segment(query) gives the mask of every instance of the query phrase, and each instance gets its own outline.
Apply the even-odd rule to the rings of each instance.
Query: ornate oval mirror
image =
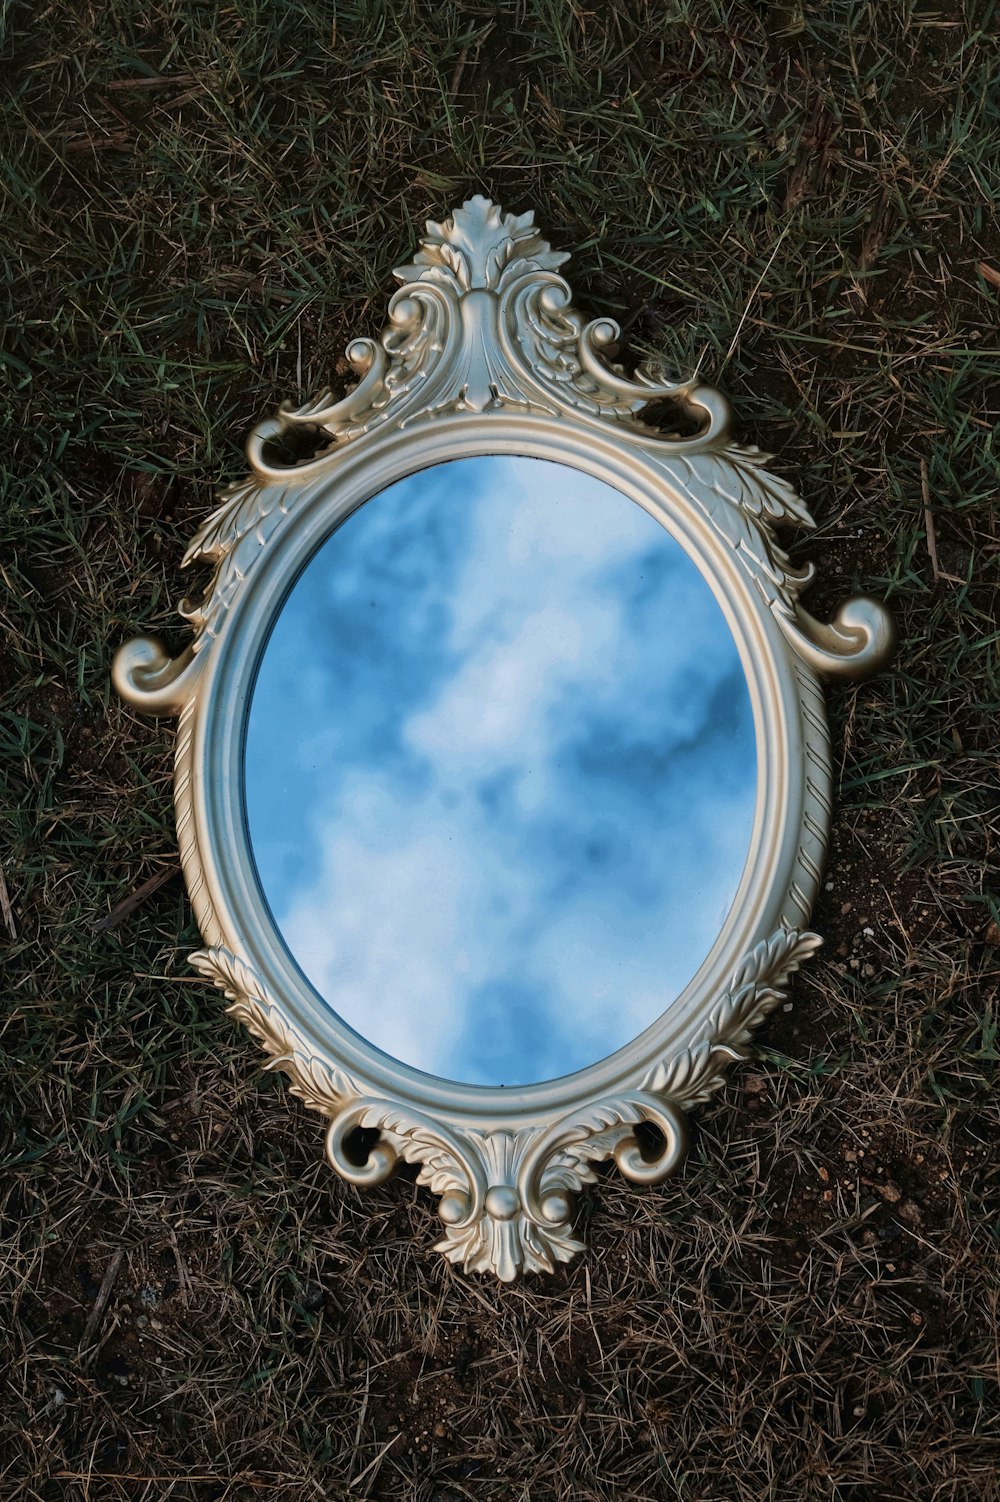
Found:
[[[531,215],[509,216],[479,197],[427,232],[379,342],[357,340],[348,351],[361,380],[344,400],[321,399],[259,426],[247,447],[253,476],[227,494],[186,555],[216,568],[204,599],[183,605],[196,639],[176,660],[152,637],[123,646],[113,668],[117,689],[136,706],[178,716],[176,799],[181,859],[206,946],[192,958],[327,1125],[329,1161],[352,1183],[377,1183],[405,1158],[439,1197],[445,1256],[507,1280],[574,1255],[573,1197],[609,1155],[637,1183],[665,1178],[684,1159],[687,1110],[709,1096],[818,939],[805,928],[822,867],[829,812],[829,759],[818,671],[864,676],[888,660],[893,627],[882,605],[850,600],[830,627],[815,622],[797,600],[809,574],[792,571],[773,528],[810,520],[792,487],[763,470],[764,455],[731,442],[727,404],[715,391],[642,368],[630,379],[606,359],[618,331],[608,319],[585,324]],[[643,424],[643,408],[670,397],[701,421],[692,438]],[[294,428],[314,435],[315,457],[282,464],[271,441]]]
[[[750,845],[757,780],[752,707],[736,643],[709,586],[683,549],[653,517],[603,482],[562,465],[532,459],[484,457],[454,461],[412,474],[360,507],[316,552],[286,598],[260,660],[247,723],[244,782],[249,838],[262,890],[276,926],[303,975],[340,1018],[386,1053],[430,1074],[470,1084],[508,1087],[557,1078],[596,1063],[650,1027],[683,990],[712,948],[734,899]]]

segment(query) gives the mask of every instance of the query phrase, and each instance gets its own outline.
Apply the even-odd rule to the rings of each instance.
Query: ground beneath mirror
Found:
[[[540,0],[444,7],[137,5],[11,10],[7,95],[8,446],[15,476],[0,523],[7,648],[0,662],[6,771],[0,924],[7,936],[3,1294],[7,1402],[0,1417],[0,1491],[10,1502],[392,1498],[434,1502],[761,1502],[991,1502],[1000,1497],[997,1368],[997,1087],[996,474],[999,106],[985,10],[968,4],[554,6]],[[176,633],[179,560],[218,483],[242,473],[241,436],[277,401],[344,381],[344,344],[373,327],[392,268],[416,241],[415,226],[478,190],[537,218],[572,260],[579,302],[621,318],[634,351],[655,350],[728,390],[745,436],[800,478],[820,531],[798,551],[818,564],[817,616],[858,587],[887,595],[901,627],[898,672],[830,698],[839,804],[826,888],[815,921],[828,942],[765,1031],[760,1055],[698,1119],[691,1162],[672,1184],[640,1193],[609,1176],[583,1206],[590,1251],[557,1277],[508,1288],[458,1275],[432,1252],[433,1203],[405,1177],[362,1197],[321,1166],[317,1123],[289,1106],[184,958],[198,940],[177,872],[170,804],[172,729],[142,723],[109,694],[111,652],[141,625]]]

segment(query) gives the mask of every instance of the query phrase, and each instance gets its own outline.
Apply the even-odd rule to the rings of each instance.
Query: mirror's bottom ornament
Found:
[[[332,1167],[346,1180],[362,1187],[381,1183],[391,1175],[400,1160],[421,1165],[417,1181],[439,1196],[438,1210],[446,1235],[436,1248],[452,1262],[511,1282],[522,1272],[549,1272],[585,1248],[572,1229],[576,1194],[597,1179],[593,1164],[612,1157],[623,1175],[637,1185],[663,1182],[682,1164],[688,1149],[688,1111],[711,1098],[732,1062],[749,1058],[751,1033],[784,998],[788,979],[822,942],[817,934],[782,930],[752,950],[697,1037],[684,1051],[656,1065],[633,1090],[593,1101],[544,1127],[507,1131],[450,1131],[442,1122],[366,1093],[329,1059],[312,1051],[247,966],[225,949],[201,950],[190,956],[194,966],[226,994],[229,1014],[257,1038],[271,1058],[267,1068],[285,1071],[295,1096],[330,1119],[325,1148]],[[347,1140],[357,1128],[378,1129],[381,1137],[361,1167],[351,1157]],[[661,1143],[655,1155],[643,1150],[634,1130],[643,1122],[658,1128]]]
[[[687,1114],[718,1089],[731,1062],[747,1059],[752,1032],[785,996],[790,977],[822,941],[807,928],[823,865],[830,814],[830,760],[819,673],[861,679],[889,661],[895,639],[885,607],[865,597],[845,602],[830,626],[814,620],[798,599],[812,572],[795,570],[776,540],[775,527],[812,523],[793,487],[765,471],[766,455],[731,441],[729,405],[713,389],[642,366],[631,379],[607,359],[619,332],[610,319],[584,321],[558,268],[566,258],[543,241],[530,214],[510,216],[478,197],[428,232],[389,306],[389,323],[380,340],[355,340],[347,351],[360,383],[339,402],[328,394],[259,425],[247,444],[251,478],[231,489],[191,543],[183,563],[210,563],[215,573],[201,601],[180,607],[196,631],[193,643],[174,660],[156,638],[142,637],[121,647],[112,670],[117,691],[138,709],[179,716],[175,792],[179,846],[189,893],[205,943],[191,961],[228,998],[230,1014],[252,1033],[304,1103],[328,1119],[326,1151],[334,1170],[355,1185],[378,1185],[401,1160],[421,1165],[418,1180],[436,1195],[445,1234],[437,1247],[451,1262],[510,1281],[523,1272],[549,1271],[583,1249],[573,1230],[576,1195],[596,1178],[594,1164],[608,1157],[636,1185],[660,1182],[676,1170],[687,1152]],[[759,779],[755,832],[739,893],[714,947],[683,995],[631,1045],[576,1076],[511,1092],[432,1079],[389,1058],[342,1024],[305,982],[277,933],[255,879],[241,800],[242,713],[267,635],[294,579],[339,522],[384,487],[420,468],[478,452],[547,457],[607,479],[657,517],[697,561],[733,627],[756,707]],[[702,419],[695,436],[679,439],[643,423],[643,408],[669,398]],[[279,463],[272,441],[297,429],[313,434],[318,453],[305,463]],[[363,1162],[356,1162],[358,1127],[379,1133]]]

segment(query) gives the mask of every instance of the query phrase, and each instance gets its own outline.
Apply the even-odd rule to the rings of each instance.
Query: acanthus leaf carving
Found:
[[[717,451],[702,451],[679,459],[678,464],[689,469],[733,506],[760,520],[776,525],[815,527],[815,522],[792,483],[769,472],[766,466],[773,456],[754,446],[729,441]]]
[[[572,1229],[575,1195],[596,1180],[595,1163],[612,1155],[623,1173],[634,1182],[656,1182],[676,1171],[687,1149],[686,1113],[718,1089],[731,1062],[746,1058],[750,1032],[783,997],[789,978],[821,941],[812,933],[783,929],[755,946],[735,970],[730,985],[694,1043],[650,1070],[638,1087],[598,1100],[543,1127],[487,1132],[434,1120],[413,1108],[372,1094],[308,1046],[271,999],[258,973],[224,947],[195,952],[190,962],[226,994],[229,1014],[253,1032],[269,1056],[268,1069],[280,1069],[289,1077],[291,1093],[330,1119],[326,1146],[332,1166],[351,1182],[370,1184],[388,1177],[399,1160],[421,1165],[417,1180],[437,1196],[446,1234],[436,1249],[469,1271],[492,1272],[507,1282],[526,1272],[548,1272],[583,1249]],[[377,1128],[381,1137],[364,1164],[351,1157],[348,1140],[355,1127]],[[650,1155],[635,1134],[643,1121],[657,1127],[664,1141],[659,1153]]]
[[[643,1080],[643,1088],[655,1095],[674,1099],[688,1107],[709,1098],[718,1052],[724,1050],[730,1062],[739,1056],[725,1044],[702,1040],[667,1060],[660,1061]]]
[[[789,978],[823,942],[817,934],[783,928],[754,947],[733,973],[728,990],[716,1005],[697,1039],[679,1054],[656,1065],[642,1082],[642,1088],[658,1096],[669,1098],[687,1110],[706,1102],[722,1083],[730,1063],[747,1058],[752,1032],[784,998]]]
[[[425,236],[412,262],[396,268],[394,274],[400,282],[435,280],[453,281],[460,292],[482,289],[498,291],[511,276],[527,270],[555,271],[570,257],[568,253],[554,251],[535,226],[533,210],[517,215],[506,213],[499,206],[481,195],[476,195],[441,222],[427,221]]]
[[[816,620],[802,605],[798,597],[815,576],[812,564],[796,570],[776,538],[776,526],[814,526],[813,520],[791,483],[770,473],[765,467],[770,456],[755,448],[728,441],[713,448],[664,456],[664,467],[680,490],[708,519],[748,575],[798,657],[817,673],[856,679],[868,677],[890,658],[895,645],[895,627],[884,604],[863,595],[843,602],[829,626]]]
[[[765,467],[771,456],[754,447],[728,443],[715,452],[671,456],[664,464],[675,484],[710,521],[770,608],[793,622],[798,594],[810,581],[813,569],[795,570],[776,538],[776,525],[815,525],[792,484],[771,474]]]
[[[820,877],[829,813],[829,757],[817,671],[859,677],[880,667],[892,651],[892,624],[883,606],[865,599],[847,601],[829,626],[813,620],[799,602],[812,570],[796,570],[777,540],[778,528],[813,524],[793,485],[767,471],[767,454],[731,440],[729,405],[718,392],[691,379],[674,380],[652,362],[629,374],[613,360],[620,331],[610,318],[585,319],[559,269],[567,258],[542,239],[531,214],[509,215],[478,197],[428,230],[414,259],[395,273],[404,283],[389,301],[388,324],[378,339],[356,338],[346,349],[358,383],[338,400],[327,391],[296,409],[287,404],[253,431],[246,446],[251,476],[227,491],[191,543],[183,562],[209,564],[215,573],[201,600],[181,603],[195,639],[176,659],[152,636],[126,643],[115,658],[114,681],[123,698],[149,712],[179,714],[175,787],[179,848],[192,901],[207,947],[191,957],[196,968],[226,994],[229,1014],[250,1030],[300,1100],[327,1121],[326,1148],[332,1168],[353,1184],[378,1184],[402,1161],[419,1164],[418,1182],[437,1196],[445,1233],[437,1247],[450,1262],[509,1280],[523,1272],[551,1270],[583,1249],[573,1230],[574,1197],[597,1179],[596,1164],[610,1157],[634,1183],[656,1182],[677,1170],[687,1148],[687,1112],[712,1097],[732,1063],[748,1057],[751,1032],[783,997],[789,977],[820,940],[803,930]],[[528,449],[561,457],[605,445],[672,509],[693,554],[699,551],[737,613],[773,616],[791,654],[766,619],[759,623],[777,675],[794,670],[787,701],[804,731],[804,778],[793,870],[777,907],[782,926],[740,961],[723,996],[698,998],[704,1025],[641,1075],[557,1118],[542,1115],[533,1126],[497,1127],[495,1108],[432,1118],[406,1102],[405,1083],[374,1093],[311,1043],[247,961],[226,946],[240,944],[217,848],[196,788],[210,761],[205,745],[229,744],[211,721],[211,649],[226,651],[225,623],[279,528],[327,489],[354,443],[377,458],[376,434],[415,430],[415,465],[447,459],[452,435],[472,436],[489,452],[489,423],[460,428],[454,418],[493,412],[521,414]],[[700,431],[685,439],[661,432],[644,420],[648,406],[671,399],[700,416]],[[293,465],[276,457],[274,442],[297,429],[316,440],[316,456]],[[379,1140],[366,1151],[356,1129],[376,1129]],[[753,587],[733,589],[741,571]],[[344,503],[367,499],[354,488]]]
[[[573,306],[571,289],[558,270],[570,256],[553,250],[535,226],[533,212],[513,216],[478,194],[440,223],[430,221],[414,259],[394,271],[403,285],[389,301],[389,321],[379,340],[357,339],[346,350],[361,380],[339,401],[326,392],[295,410],[286,404],[251,436],[247,454],[257,480],[275,480],[291,471],[266,459],[265,448],[270,440],[296,426],[314,429],[321,440],[337,445],[355,440],[389,420],[401,427],[446,411],[535,410],[551,414],[566,410],[585,421],[625,423],[639,438],[683,452],[719,441],[728,432],[729,406],[719,394],[691,379],[672,382],[650,363],[630,379],[607,357],[619,338],[619,327],[609,318],[587,321]],[[701,413],[705,426],[694,439],[670,439],[640,421],[641,410],[654,401],[674,399]],[[323,456],[295,469],[300,476],[323,463]]]
[[[346,349],[359,383],[338,401],[327,390],[295,409],[288,403],[254,429],[246,445],[251,477],[223,493],[218,508],[198,531],[182,561],[214,564],[215,575],[200,601],[184,600],[180,610],[195,628],[194,656],[216,636],[245,579],[309,481],[330,473],[339,449],[390,422],[398,429],[431,421],[441,413],[516,410],[554,416],[569,412],[578,422],[627,428],[632,439],[661,461],[684,494],[709,516],[774,614],[793,649],[816,671],[859,677],[874,671],[893,650],[892,622],[883,607],[867,599],[848,601],[828,627],[812,619],[797,601],[813,569],[795,570],[775,537],[776,526],[814,524],[793,485],[766,470],[768,455],[730,440],[730,406],[720,393],[693,378],[670,380],[654,361],[639,367],[631,378],[610,357],[621,331],[609,317],[588,321],[573,305],[571,288],[558,271],[569,255],[553,250],[535,226],[532,212],[513,216],[478,194],[439,223],[430,221],[415,257],[394,272],[404,284],[389,301],[389,322],[378,340],[358,337]],[[161,644],[152,638],[123,650],[114,677],[124,697],[153,712],[175,712],[196,682],[198,666],[168,659]],[[693,437],[679,438],[662,433],[642,420],[646,407],[669,399],[700,415],[701,427]],[[272,456],[272,441],[296,429],[312,432],[321,451],[313,459],[287,464]]]
[[[287,483],[263,483],[251,478],[232,487],[220,497],[221,503],[195,535],[182,558],[181,567],[185,568],[196,562],[214,564],[214,576],[200,601],[182,600],[179,610],[195,630],[193,649],[197,654],[218,632],[221,621],[246,577],[251,571],[273,532],[283,519],[296,494]]]
[[[308,1107],[327,1115],[336,1114],[361,1096],[359,1088],[342,1070],[318,1056],[288,1022],[282,1010],[269,995],[260,977],[249,965],[223,946],[193,952],[188,958],[191,965],[223,992],[228,1002],[227,1013],[249,1030],[268,1055],[267,1070],[279,1069],[290,1077],[290,1090]]]

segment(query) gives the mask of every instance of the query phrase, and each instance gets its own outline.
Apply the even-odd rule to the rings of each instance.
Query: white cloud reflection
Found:
[[[251,838],[264,891],[289,948],[317,990],[346,1021],[385,1051],[429,1072],[475,1083],[516,1085],[569,1073],[622,1046],[669,1006],[705,957],[736,891],[749,843],[757,775],[749,697],[734,644],[711,592],[681,548],[641,509],[602,483],[562,466],[526,459],[488,458],[453,462],[407,478],[361,509],[323,546],[294,589],[265,650],[246,737],[246,796]]]

